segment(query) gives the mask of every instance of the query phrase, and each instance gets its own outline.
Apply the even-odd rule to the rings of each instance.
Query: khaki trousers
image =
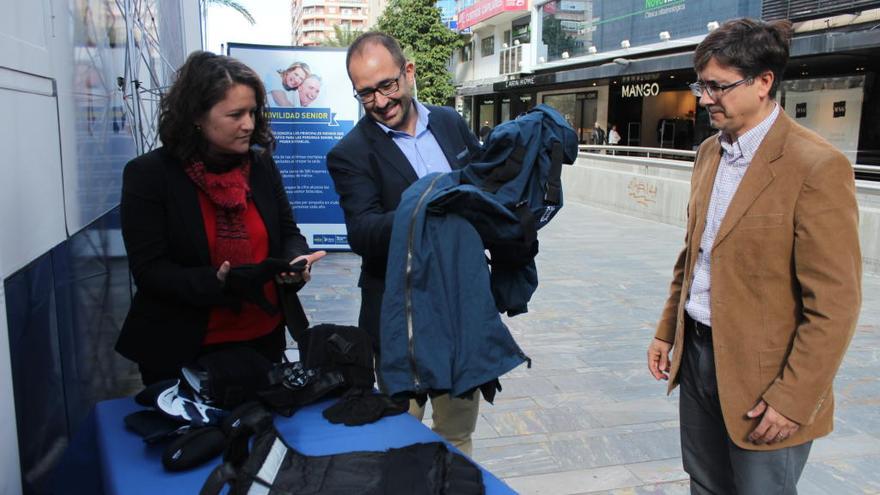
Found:
[[[467,456],[472,456],[473,447],[472,442],[472,433],[474,432],[479,411],[480,394],[476,390],[470,398],[454,398],[448,394],[440,395],[430,399],[432,408],[432,430],[441,436]],[[425,413],[425,407],[419,407],[417,401],[411,399],[409,413],[422,421]]]

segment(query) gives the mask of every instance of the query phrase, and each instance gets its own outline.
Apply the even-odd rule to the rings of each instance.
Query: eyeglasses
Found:
[[[354,92],[354,96],[360,103],[365,104],[372,103],[375,99],[375,93],[378,92],[387,97],[391,96],[399,91],[399,79],[405,74],[405,65],[401,70],[400,74],[393,80],[388,80],[381,82],[377,88],[367,88],[359,91],[355,90]]]
[[[755,79],[752,77],[747,77],[732,83],[724,85],[719,84],[713,81],[703,82],[705,81],[699,81],[689,84],[692,94],[697,97],[702,97],[703,91],[707,92],[710,98],[715,99],[724,94],[727,90],[732,89],[745,83],[750,84]]]

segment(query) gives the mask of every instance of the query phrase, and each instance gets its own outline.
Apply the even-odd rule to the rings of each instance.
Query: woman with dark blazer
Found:
[[[309,265],[324,255],[322,251],[312,255],[296,224],[277,168],[271,156],[274,143],[265,114],[266,94],[260,79],[250,68],[234,59],[206,52],[194,52],[178,71],[176,81],[161,101],[159,133],[164,146],[132,160],[125,166],[121,203],[122,233],[137,290],[115,349],[138,364],[144,385],[179,376],[181,366],[212,350],[235,345],[250,346],[272,361],[280,361],[285,345],[284,326],[274,279],[299,285],[309,280]],[[305,269],[296,273],[289,265],[305,260]]]

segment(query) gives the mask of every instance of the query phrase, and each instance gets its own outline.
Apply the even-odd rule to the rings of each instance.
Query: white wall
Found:
[[[510,29],[509,22],[507,27],[493,26],[477,31],[472,38],[474,42],[474,61],[473,78],[478,80],[495,77],[499,77],[499,54],[503,40],[502,38],[504,29]],[[482,54],[482,40],[490,36],[494,36],[494,47],[493,54],[485,57]]]
[[[70,230],[65,218],[65,197],[63,183],[68,182],[68,196],[75,190],[76,176],[64,177],[64,170],[76,171],[76,115],[72,97],[74,75],[71,8],[69,0],[0,0],[0,83],[0,107],[4,110],[0,123],[0,148],[4,155],[0,163],[0,240],[0,282],[67,238]],[[0,446],[0,495],[18,495],[22,492],[11,368],[4,284],[0,283]],[[201,27],[198,0],[180,0],[185,54],[201,47]],[[77,197],[68,197],[73,203]]]
[[[5,280],[7,276],[65,238],[56,98],[52,82],[50,45],[55,27],[51,24],[52,10],[49,0],[30,2],[2,0],[0,6],[0,50],[0,108],[4,108],[4,115],[0,122],[0,148],[4,154],[0,167],[0,224],[0,279]],[[0,451],[0,493],[17,495],[22,492],[13,396],[4,288],[0,285],[0,398],[0,445],[5,446]]]

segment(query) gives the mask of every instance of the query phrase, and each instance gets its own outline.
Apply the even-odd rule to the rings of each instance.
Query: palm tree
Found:
[[[333,47],[349,47],[355,39],[363,32],[359,30],[352,30],[350,24],[345,24],[343,25],[334,25],[334,38],[324,40],[321,44],[322,46]]]
[[[206,0],[206,4],[211,5],[217,5],[231,8],[235,10],[243,16],[251,25],[255,25],[255,20],[250,12],[243,6],[240,3],[233,0]]]

